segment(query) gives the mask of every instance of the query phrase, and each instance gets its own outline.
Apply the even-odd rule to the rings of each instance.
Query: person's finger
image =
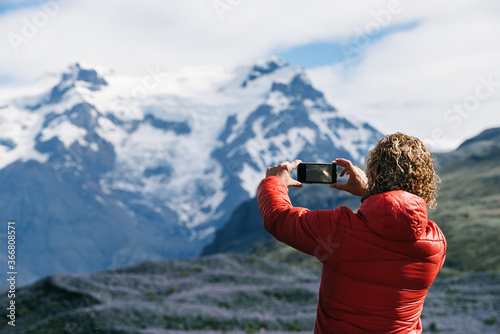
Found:
[[[336,159],[332,162],[337,165],[341,166],[345,165],[345,159],[339,158]]]
[[[288,163],[290,162],[286,161],[281,163],[277,166],[282,167],[286,167],[290,164]]]
[[[299,181],[291,179],[289,182],[289,186],[297,187],[301,188],[302,187],[302,183],[299,182]]]
[[[290,170],[295,169],[302,161],[298,159],[296,159],[296,160],[289,164]]]
[[[350,161],[350,160],[339,158],[337,158],[334,162],[335,164],[339,166],[344,167],[351,165],[352,165]]]
[[[343,183],[333,183],[335,184],[331,184],[331,187],[339,190],[346,190],[347,185]]]
[[[343,168],[342,172],[347,173],[349,173],[349,171],[353,170],[353,165],[351,162],[351,161],[344,159],[337,159],[336,161],[338,166],[344,167]]]

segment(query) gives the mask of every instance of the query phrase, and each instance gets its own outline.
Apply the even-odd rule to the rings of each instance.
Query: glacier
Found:
[[[4,209],[0,215],[2,220],[14,219],[20,226],[19,251],[27,255],[20,263],[24,272],[22,282],[27,283],[56,272],[86,272],[114,268],[156,258],[180,258],[197,256],[238,205],[255,196],[256,188],[268,167],[286,160],[300,159],[304,161],[328,162],[341,156],[362,165],[365,154],[383,135],[367,123],[333,107],[309,80],[303,67],[290,65],[276,57],[268,57],[251,64],[230,70],[210,67],[173,69],[163,72],[151,67],[143,77],[118,74],[109,69],[86,64],[74,64],[58,75],[50,75],[27,86],[0,90],[0,182],[3,186],[0,196]]]

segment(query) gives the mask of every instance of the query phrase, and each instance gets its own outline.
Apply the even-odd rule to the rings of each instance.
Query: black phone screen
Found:
[[[328,184],[335,183],[337,179],[337,166],[333,164],[319,163],[302,163],[298,165],[297,176],[298,181],[302,183],[315,183]]]

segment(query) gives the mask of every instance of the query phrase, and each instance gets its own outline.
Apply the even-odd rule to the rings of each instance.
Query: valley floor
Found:
[[[224,254],[189,260],[167,260],[148,262],[122,269],[91,274],[64,274],[52,276],[29,286],[21,288],[16,295],[17,314],[16,329],[26,333],[77,333],[193,334],[288,333],[312,333],[315,317],[320,274],[318,270],[304,270],[279,262],[274,262],[250,255]],[[422,318],[425,333],[500,333],[500,273],[482,272],[447,278],[439,278],[430,289],[424,307]],[[9,333],[12,328],[4,322],[0,325],[0,332]],[[7,296],[1,295],[0,304],[6,306]]]

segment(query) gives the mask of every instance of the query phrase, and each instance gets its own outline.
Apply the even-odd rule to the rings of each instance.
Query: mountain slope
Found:
[[[340,155],[358,162],[381,134],[366,123],[355,120],[337,110],[326,101],[322,93],[313,87],[300,67],[291,67],[274,56],[249,66],[243,66],[230,72],[206,68],[165,72],[148,67],[146,77],[138,78],[118,75],[109,70],[76,64],[67,69],[55,83],[54,78],[35,84],[36,90],[28,87],[0,94],[0,181],[3,185],[1,220],[15,220],[20,228],[19,251],[30,256],[19,262],[23,284],[56,272],[82,272],[117,267],[149,259],[190,257],[197,256],[238,205],[254,196],[258,182],[268,166],[298,157],[304,160],[329,161]]]
[[[461,145],[455,151],[437,156],[439,174],[442,181],[438,195],[438,205],[436,209],[429,212],[431,218],[437,222],[447,237],[448,244],[447,257],[445,266],[458,271],[500,270],[500,128],[486,130],[477,136],[466,141]]]

